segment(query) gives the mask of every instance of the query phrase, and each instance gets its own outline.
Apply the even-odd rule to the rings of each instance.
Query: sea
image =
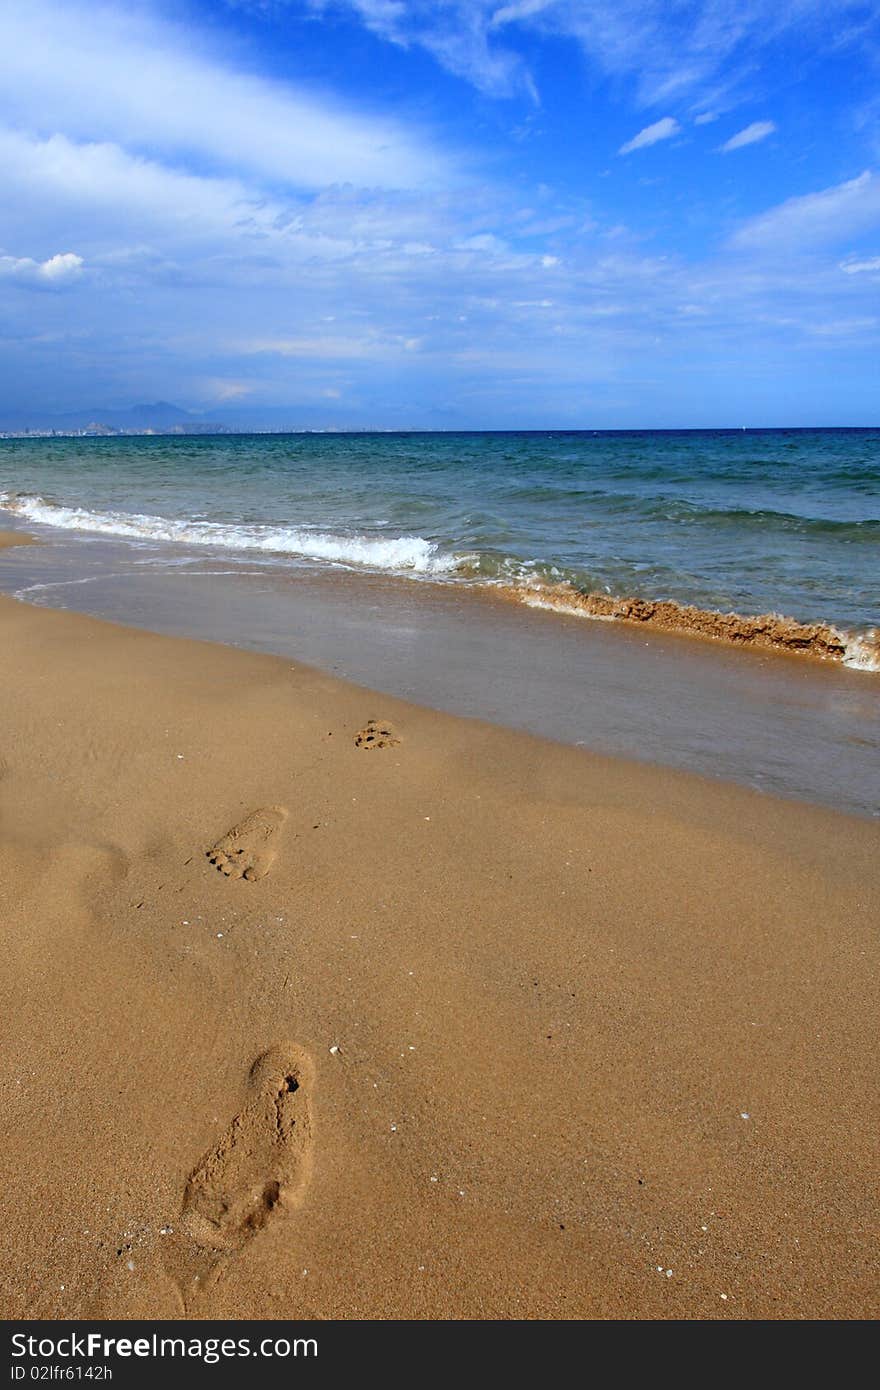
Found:
[[[880,430],[838,430],[424,434],[325,434],[5,440],[0,448],[0,506],[26,519],[60,528],[167,545],[168,561],[205,546],[232,564],[329,565],[457,584],[555,584],[749,614],[770,612],[856,631],[872,627],[880,617]]]
[[[723,740],[716,721],[736,723],[737,680],[758,688],[757,706],[772,704],[774,683],[812,691],[825,713],[808,738],[856,741],[859,757],[875,751],[873,715],[847,726],[853,705],[876,712],[880,602],[880,429],[783,429],[773,430],[294,434],[0,439],[0,524],[26,529],[49,544],[5,553],[0,588],[24,599],[283,653],[339,672],[374,688],[613,752],[659,761],[873,814],[875,797],[866,790],[828,793],[767,765],[766,739],[758,737],[754,756],[726,760],[705,750]],[[701,643],[612,621],[596,624],[579,601],[588,594],[716,614],[771,615],[836,633],[842,657],[833,674],[805,657],[727,651],[725,642]],[[698,689],[721,682],[731,693],[693,746],[649,706],[652,688],[659,698],[667,667],[686,670]],[[618,722],[597,711],[597,702],[620,707]],[[530,613],[527,604],[570,613]]]

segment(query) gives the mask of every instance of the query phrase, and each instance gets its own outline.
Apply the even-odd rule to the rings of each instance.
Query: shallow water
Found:
[[[872,817],[880,812],[880,684],[877,677],[802,658],[765,654],[521,608],[485,592],[481,601],[457,584],[405,584],[385,575],[288,566],[229,564],[228,553],[157,542],[122,541],[30,525],[46,544],[0,551],[0,591],[37,604],[71,609],[172,634],[206,638],[301,660],[372,688],[458,714],[476,716],[581,746],[736,781],[758,789]]]
[[[483,584],[548,582],[624,596],[671,600],[713,610],[781,614],[806,622],[826,622],[857,633],[877,625],[880,587],[880,430],[793,430],[587,433],[223,436],[108,439],[0,440],[0,504],[22,519],[80,533],[160,543],[152,563],[171,565],[193,549],[223,554],[229,568],[326,568],[394,574],[469,588]]]

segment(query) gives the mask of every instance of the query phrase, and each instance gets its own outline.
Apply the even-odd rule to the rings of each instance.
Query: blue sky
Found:
[[[118,407],[163,397],[211,418],[383,427],[598,427],[880,423],[880,0],[268,0],[0,1],[4,77],[0,94],[0,411]]]

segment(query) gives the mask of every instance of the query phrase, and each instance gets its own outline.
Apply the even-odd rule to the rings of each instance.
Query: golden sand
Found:
[[[0,830],[2,1229],[0,1308],[6,1317],[867,1317],[877,1315],[878,825],[428,712],[271,657],[157,636],[3,600],[0,604]]]

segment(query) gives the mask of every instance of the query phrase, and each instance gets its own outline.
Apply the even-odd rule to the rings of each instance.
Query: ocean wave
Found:
[[[603,579],[574,572],[545,560],[526,560],[490,549],[442,550],[438,543],[415,534],[393,537],[356,534],[343,535],[299,527],[282,527],[261,523],[228,524],[193,518],[173,519],[145,514],[91,510],[57,503],[38,495],[0,492],[0,508],[31,522],[71,531],[150,542],[173,543],[242,554],[287,557],[438,580],[453,578],[475,589],[500,593],[520,603],[599,621],[618,622],[715,640],[741,647],[809,655],[867,672],[880,672],[880,632],[849,631],[826,622],[807,623],[771,612],[752,616],[640,596],[618,597],[589,588]],[[655,573],[653,588],[663,587]],[[877,527],[877,522],[863,522],[863,527]]]
[[[116,512],[100,512],[53,503],[39,496],[0,494],[0,507],[30,521],[68,530],[133,539],[215,547],[232,551],[285,555],[387,571],[439,575],[456,569],[456,557],[441,552],[437,544],[420,536],[377,538],[361,535],[346,536],[294,527],[279,527],[266,524],[226,524],[206,521],[176,520],[157,516]]]
[[[880,533],[880,519],[874,517],[850,519],[811,515],[806,512],[793,512],[770,507],[752,508],[733,506],[727,508],[684,501],[675,501],[665,505],[658,503],[652,504],[654,514],[676,522],[697,522],[710,525],[732,525],[740,527],[769,528],[776,527],[786,530],[794,530],[809,535],[832,535],[844,539],[869,541],[875,544]]]
[[[563,483],[509,486],[505,494],[506,500],[518,504],[590,508],[583,519],[592,524],[611,518],[631,516],[640,521],[656,521],[711,528],[730,527],[792,531],[811,536],[832,536],[875,543],[880,535],[880,516],[839,517],[767,504],[751,507],[735,502],[725,506],[717,497],[703,500],[662,491],[652,494],[605,487],[584,487]]]
[[[877,631],[850,633],[824,623],[808,624],[777,614],[743,615],[683,605],[671,600],[649,600],[638,598],[615,598],[604,594],[586,593],[568,585],[519,584],[499,587],[500,591],[519,603],[600,621],[618,622],[725,642],[731,645],[802,654],[838,662],[855,670],[880,673],[880,635]]]

